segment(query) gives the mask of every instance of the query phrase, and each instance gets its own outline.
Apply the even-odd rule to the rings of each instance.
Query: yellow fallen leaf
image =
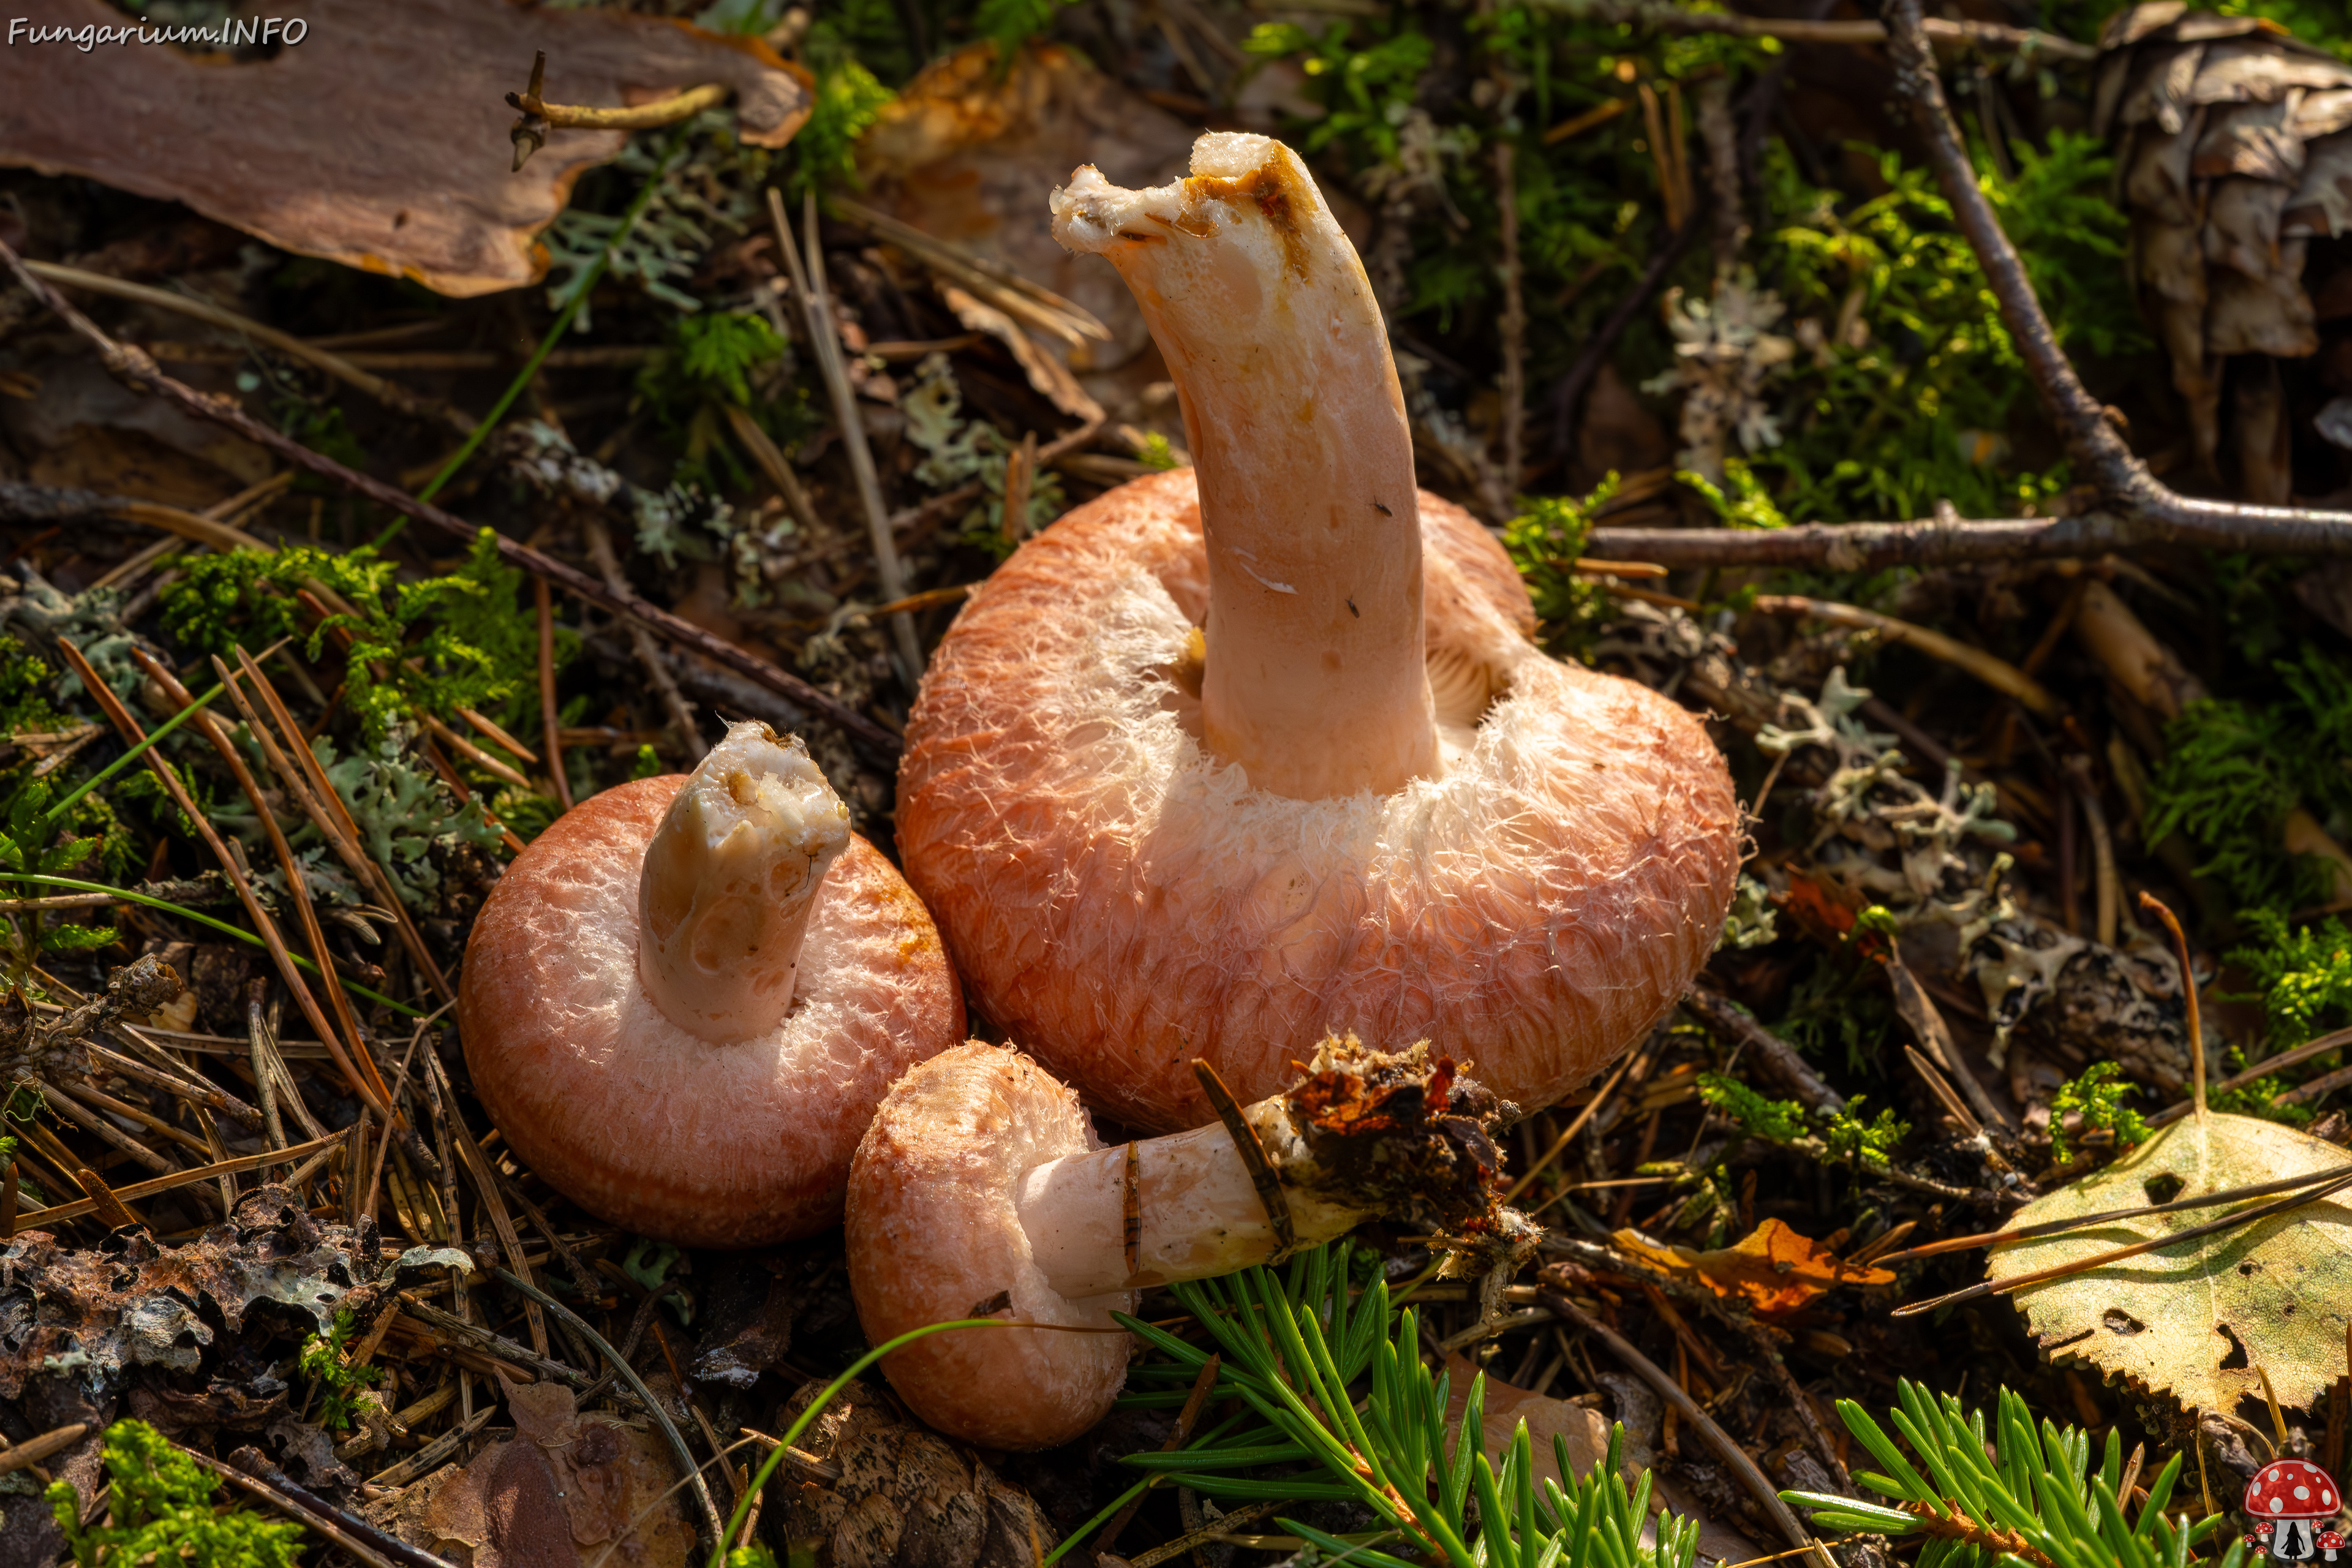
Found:
[[[1846,1285],[1891,1285],[1895,1278],[1889,1270],[1846,1264],[1826,1248],[1775,1219],[1767,1219],[1733,1247],[1707,1251],[1655,1246],[1631,1229],[1615,1232],[1613,1244],[1667,1272],[1701,1280],[1724,1297],[1741,1299],[1758,1314],[1769,1317],[1793,1312],[1830,1290]]]
[[[2083,1361],[2148,1390],[2169,1393],[2186,1408],[2228,1412],[2263,1394],[2257,1366],[2267,1370],[2281,1405],[2308,1409],[2344,1370],[2347,1301],[2352,1300],[2352,1208],[2340,1194],[2225,1232],[2166,1247],[2084,1273],[2021,1289],[2014,1298],[2038,1336],[2058,1355]],[[2019,1228],[2076,1215],[2194,1197],[2224,1189],[2340,1168],[2352,1162],[2346,1151],[2274,1122],[2215,1112],[2201,1126],[2193,1117],[2174,1123],[2112,1165],[2026,1206],[2011,1222]],[[2211,1222],[2230,1212],[2223,1206],[2116,1221],[2056,1237],[1995,1245],[1988,1275],[2000,1281]]]

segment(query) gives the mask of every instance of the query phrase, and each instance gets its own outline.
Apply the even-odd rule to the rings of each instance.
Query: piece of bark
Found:
[[[520,173],[509,173],[511,111],[502,95],[524,85],[536,50],[548,53],[548,95],[568,104],[606,106],[647,101],[710,81],[731,87],[743,142],[781,147],[808,117],[812,79],[755,39],[720,37],[677,22],[608,10],[573,11],[446,0],[314,0],[304,38],[254,64],[205,63],[172,47],[111,44],[86,56],[66,42],[0,48],[0,163],[80,175],[144,195],[175,200],[286,249],[415,279],[447,295],[470,296],[536,282],[549,263],[535,237],[560,213],[579,174],[620,153],[626,132],[557,130]],[[33,29],[139,26],[99,0],[30,0],[20,11]]]

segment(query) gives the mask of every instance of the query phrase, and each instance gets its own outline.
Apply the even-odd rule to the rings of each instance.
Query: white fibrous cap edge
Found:
[[[1134,191],[1114,184],[1091,163],[1075,171],[1067,186],[1056,188],[1050,198],[1055,237],[1065,247],[1076,252],[1097,253],[1106,248],[1120,230],[1147,216],[1172,221],[1182,214],[1187,202],[1182,180]],[[1282,145],[1274,139],[1254,132],[1210,132],[1197,138],[1192,153],[1191,175],[1237,180],[1265,166],[1282,154]]]

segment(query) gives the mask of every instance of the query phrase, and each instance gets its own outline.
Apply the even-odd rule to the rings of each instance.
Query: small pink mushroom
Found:
[[[934,657],[910,721],[899,780],[898,846],[985,1014],[1088,1098],[1130,1125],[1167,1130],[1208,1120],[1189,1064],[1205,1056],[1244,1100],[1275,1092],[1295,1058],[1330,1030],[1390,1040],[1440,1037],[1500,1094],[1532,1110],[1559,1100],[1647,1031],[1675,1002],[1717,938],[1736,880],[1741,820],[1727,767],[1698,721],[1655,691],[1544,656],[1527,593],[1500,545],[1462,510],[1415,489],[1411,433],[1379,310],[1360,263],[1300,161],[1268,138],[1219,132],[1197,142],[1190,178],[1154,190],[1122,191],[1087,167],[1053,198],[1057,237],[1117,266],[1135,293],[1181,391],[1193,468],[1129,482],[1031,539],[977,590]]]
[[[961,990],[928,913],[889,862],[849,829],[846,811],[796,737],[786,742],[761,723],[737,723],[691,775],[649,778],[598,794],[562,816],[520,855],[493,889],[469,939],[458,1004],[463,1040],[475,1090],[518,1155],[557,1189],[604,1220],[682,1245],[746,1247],[807,1235],[838,1222],[850,1161],[873,1109],[900,1073],[962,1037]]]
[[[1143,1287],[1226,1274],[1267,1258],[1283,1244],[1252,1168],[1223,1120],[1193,1131],[1104,1149],[1074,1092],[1016,1051],[974,1041],[931,1057],[890,1089],[856,1152],[846,1206],[846,1247],[853,1295],[866,1339],[877,1345],[917,1327],[1009,1309],[1013,1321],[1108,1331]],[[1391,1055],[1365,1050],[1353,1038],[1327,1041],[1290,1091],[1237,1110],[1261,1151],[1295,1247],[1332,1239],[1377,1216],[1408,1216],[1475,1249],[1510,1248],[1526,1234],[1525,1221],[1496,1206],[1500,1158],[1486,1129],[1517,1113],[1421,1047]],[[882,1364],[899,1397],[933,1427],[988,1448],[1024,1450],[1051,1447],[1086,1431],[1107,1414],[1124,1380],[1129,1344],[1120,1333],[1011,1328],[943,1331],[893,1352]]]

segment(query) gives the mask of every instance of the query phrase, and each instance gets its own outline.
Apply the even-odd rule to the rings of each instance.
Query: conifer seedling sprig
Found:
[[[1689,1568],[1696,1548],[1696,1524],[1661,1515],[1654,1547],[1642,1545],[1650,1489],[1646,1476],[1630,1489],[1622,1476],[1622,1431],[1614,1436],[1607,1460],[1579,1479],[1564,1441],[1555,1437],[1553,1454],[1567,1485],[1536,1478],[1534,1447],[1523,1422],[1499,1455],[1489,1457],[1484,1440],[1485,1376],[1474,1377],[1452,1442],[1446,1415],[1453,1380],[1421,1363],[1417,1313],[1391,1313],[1386,1282],[1376,1276],[1351,1299],[1349,1249],[1343,1245],[1300,1253],[1282,1274],[1258,1267],[1231,1278],[1171,1287],[1211,1337],[1223,1362],[1213,1396],[1240,1399],[1267,1424],[1176,1455],[1133,1456],[1128,1463],[1214,1498],[1356,1500],[1387,1528],[1371,1541],[1346,1541],[1290,1517],[1276,1522],[1328,1561],[1379,1568],[1414,1568],[1412,1557],[1442,1559],[1449,1568]],[[1125,1316],[1121,1323],[1196,1375],[1210,1352]],[[1230,1473],[1313,1458],[1321,1475],[1255,1477]],[[1405,1550],[1399,1556],[1375,1543],[1392,1534]]]
[[[1783,1500],[1811,1510],[1814,1524],[1826,1529],[1930,1536],[1917,1558],[1917,1568],[1991,1568],[1995,1560],[2020,1568],[2187,1568],[2191,1549],[2229,1526],[2226,1513],[2197,1522],[2164,1514],[2184,1462],[2176,1453],[2151,1483],[2135,1522],[2126,1515],[2124,1460],[2119,1435],[2110,1430],[2097,1471],[2091,1470],[2091,1441],[2083,1431],[2043,1420],[2037,1428],[2023,1398],[2005,1388],[1999,1394],[1993,1455],[1988,1458],[1984,1412],[1964,1413],[1958,1400],[1905,1380],[1890,1420],[1920,1463],[1916,1466],[1875,1419],[1852,1400],[1838,1402],[1844,1425],[1886,1469],[1855,1472],[1856,1482],[1893,1500],[1893,1506],[1823,1494],[1787,1490]],[[2244,1544],[2233,1540],[2215,1568],[2242,1568]]]

